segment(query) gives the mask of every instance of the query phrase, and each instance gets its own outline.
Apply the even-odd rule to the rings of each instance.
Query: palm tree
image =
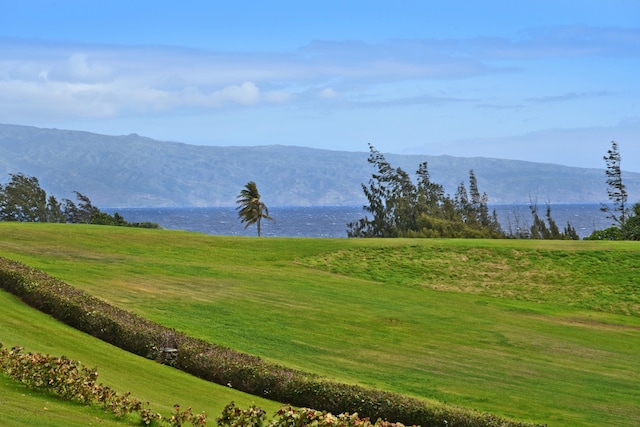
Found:
[[[245,186],[237,197],[236,203],[240,206],[236,207],[239,211],[238,216],[242,224],[246,222],[245,229],[253,224],[257,224],[257,228],[258,238],[261,234],[261,220],[264,218],[273,221],[275,220],[269,216],[268,208],[265,203],[260,200],[260,195],[254,181],[249,181]]]

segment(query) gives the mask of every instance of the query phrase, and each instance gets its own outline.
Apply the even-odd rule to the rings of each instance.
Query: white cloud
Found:
[[[290,93],[285,91],[269,91],[264,94],[264,100],[269,103],[276,104],[284,104],[290,102],[294,100],[294,96]]]
[[[176,98],[176,104],[195,106],[219,107],[231,105],[253,106],[264,103],[275,104],[280,104],[288,102],[292,100],[293,96],[289,93],[285,91],[268,91],[264,92],[253,82],[245,82],[239,85],[230,85],[215,91],[209,94],[204,93],[196,87],[192,86],[187,87]]]
[[[95,61],[91,61],[88,54],[82,53],[75,53],[70,55],[66,62],[63,62],[60,67],[57,67],[59,72],[62,74],[59,78],[62,80],[74,80],[88,82],[95,82],[108,80],[110,77],[112,72],[111,67],[103,63],[99,63]],[[54,72],[55,74],[56,68],[55,67]]]
[[[68,115],[74,115],[82,117],[109,117],[118,113],[118,105],[117,100],[108,96],[113,92],[103,85],[91,85],[83,83],[46,82],[24,81],[14,81],[8,82],[0,81],[0,95],[3,101],[0,105],[0,112],[4,117],[13,118],[21,115],[50,118],[61,117]]]
[[[245,82],[240,85],[230,85],[214,93],[210,98],[212,102],[212,105],[218,105],[228,103],[235,103],[245,105],[256,105],[260,100],[260,92],[257,86],[252,82]]]
[[[309,101],[307,94],[324,99],[343,99],[339,105],[345,108],[368,107],[368,102],[353,102],[366,95],[380,105],[413,105],[443,100],[476,97],[419,88],[416,82],[467,79],[505,73],[527,66],[521,61],[562,56],[579,56],[626,55],[636,59],[640,54],[640,30],[574,26],[531,31],[517,38],[425,39],[405,39],[376,43],[353,41],[316,41],[289,53],[214,52],[170,47],[45,44],[0,39],[0,113],[30,121],[40,115],[52,117],[70,114],[85,117],[115,116],[158,111],[179,111],[183,109],[205,109],[243,106],[248,108]],[[603,85],[601,92],[580,88],[568,88],[563,96],[556,97],[522,96],[531,101],[548,102],[615,92]],[[398,94],[389,89],[393,84],[414,86],[412,94]],[[499,100],[479,100],[484,105],[499,105]]]
[[[339,97],[339,94],[332,88],[324,88],[320,93],[320,97],[324,99],[334,99]]]

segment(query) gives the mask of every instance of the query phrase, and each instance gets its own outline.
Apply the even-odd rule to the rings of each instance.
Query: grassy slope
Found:
[[[149,403],[153,410],[167,416],[172,413],[174,404],[178,403],[184,407],[191,406],[196,413],[205,412],[214,421],[228,402],[233,401],[244,407],[256,403],[271,412],[280,406],[271,402],[197,379],[171,368],[130,354],[64,325],[47,316],[28,307],[6,292],[0,291],[0,340],[8,347],[19,344],[29,351],[69,357],[80,361],[86,366],[98,368],[99,381],[122,393],[130,391],[133,396]],[[50,395],[29,390],[0,374],[0,426],[75,426],[95,424],[114,426],[123,424],[97,408],[88,408],[72,403],[61,401]]]
[[[0,254],[29,264],[122,307],[195,335],[286,364],[339,379],[454,403],[512,417],[559,425],[635,425],[640,423],[640,324],[637,277],[640,248],[633,243],[421,240],[262,239],[215,237],[181,232],[35,224],[0,224]]]
[[[39,427],[43,426],[60,427],[77,427],[93,425],[98,425],[108,427],[120,427],[131,424],[130,420],[118,420],[111,417],[98,408],[87,407],[59,400],[45,394],[26,390],[20,385],[1,375],[0,376],[0,419],[4,427],[24,427],[28,426]]]

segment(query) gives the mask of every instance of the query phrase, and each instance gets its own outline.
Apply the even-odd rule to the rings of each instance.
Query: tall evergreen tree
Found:
[[[351,237],[397,237],[402,229],[402,224],[406,222],[410,223],[415,221],[415,212],[413,212],[413,198],[415,194],[415,190],[409,176],[400,168],[395,169],[389,164],[381,153],[369,144],[370,154],[367,161],[376,168],[376,172],[373,173],[368,185],[362,184],[362,189],[369,204],[364,206],[364,210],[370,214],[371,218],[363,218],[347,225],[349,229],[347,233]],[[402,215],[408,215],[413,218],[402,218]]]
[[[415,201],[417,196],[415,187],[411,180],[410,176],[405,171],[398,167],[395,171],[394,179],[391,184],[390,211],[392,223],[393,234],[397,236],[402,234],[403,230],[414,230],[416,225],[415,223],[416,217],[416,205]]]
[[[443,215],[442,204],[445,198],[445,191],[443,185],[431,181],[430,175],[427,162],[422,162],[419,167],[416,173],[418,178],[417,187],[417,209],[422,213],[429,215],[438,217]]]
[[[555,221],[552,217],[551,212],[551,207],[550,203],[547,203],[546,210],[546,214],[545,214],[549,228],[548,227],[549,233],[549,238],[554,239],[562,239],[562,236],[556,222]]]
[[[61,204],[52,194],[48,199],[46,208],[47,214],[47,222],[64,223],[66,220]]]
[[[47,203],[46,192],[41,188],[37,178],[18,173],[19,174],[9,174],[11,178],[9,183],[2,187],[0,198],[0,221],[6,221],[33,222],[47,222]]]
[[[530,229],[530,239],[550,239],[551,234],[546,224],[543,219],[539,216],[538,212],[538,208],[536,203],[532,203],[529,205],[533,218],[533,223]]]
[[[99,209],[93,205],[90,199],[86,196],[78,191],[74,191],[75,194],[78,201],[77,205],[72,201],[68,199],[64,199],[65,204],[64,207],[64,212],[67,222],[72,223],[83,223],[88,224],[92,222],[92,217],[97,214],[101,213]]]
[[[640,202],[635,202],[632,206],[623,226],[621,228],[622,238],[626,240],[640,240]]]
[[[529,229],[530,233],[528,236],[516,235],[514,237],[522,238],[541,239],[549,239],[562,240],[566,239],[575,240],[579,240],[579,237],[576,231],[568,221],[562,233],[551,214],[551,204],[547,202],[544,218],[539,215],[538,212],[537,202],[532,200],[529,207],[533,218],[533,223]]]
[[[627,198],[627,194],[626,187],[622,181],[621,160],[618,144],[612,140],[611,147],[603,158],[606,162],[607,190],[608,197],[613,206],[602,205],[601,210],[607,213],[607,218],[611,219],[614,223],[620,226],[624,225],[626,218],[627,210],[626,206]]]
[[[563,233],[566,239],[573,240],[579,240],[580,238],[575,228],[571,226],[570,222],[567,222],[567,226],[564,228],[564,232]]]
[[[486,193],[480,193],[476,176],[473,170],[469,170],[469,183],[470,213],[473,217],[473,220],[482,227],[490,229],[494,228],[500,224],[496,221],[494,222],[494,218],[497,218],[497,213],[494,212],[493,216],[489,214],[488,197]]]
[[[456,209],[462,216],[463,221],[467,222],[472,215],[472,209],[467,190],[463,180],[461,181],[457,188],[454,200]]]

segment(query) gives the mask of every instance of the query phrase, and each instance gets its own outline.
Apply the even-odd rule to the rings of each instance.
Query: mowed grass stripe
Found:
[[[28,263],[112,303],[189,334],[281,363],[341,380],[457,404],[515,418],[558,425],[637,425],[640,411],[640,320],[633,310],[638,287],[632,268],[638,265],[640,247],[629,242],[587,242],[428,240],[265,239],[220,237],[162,230],[138,230],[85,226],[0,224],[1,254]],[[606,304],[594,305],[593,287],[608,295]]]

